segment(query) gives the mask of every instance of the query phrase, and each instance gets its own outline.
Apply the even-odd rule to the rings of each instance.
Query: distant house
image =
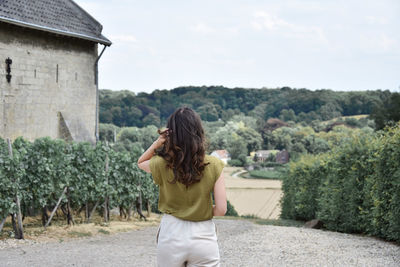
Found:
[[[216,150],[211,153],[211,156],[214,156],[220,159],[221,159],[226,165],[228,161],[232,159],[231,158],[229,152],[226,150]]]
[[[255,152],[254,157],[256,158],[258,162],[263,162],[267,160],[267,159],[271,157],[272,154],[273,158],[278,151],[279,150],[259,150]]]
[[[72,0],[22,0],[0,1],[0,137],[14,139],[20,135],[30,140],[45,136],[70,140],[95,142],[98,132],[98,62],[106,46],[111,46],[111,41],[102,35],[102,25]],[[98,44],[104,45],[100,54],[98,50]]]
[[[276,158],[276,162],[278,163],[285,164],[289,162],[289,155],[288,151],[284,150],[277,153]]]

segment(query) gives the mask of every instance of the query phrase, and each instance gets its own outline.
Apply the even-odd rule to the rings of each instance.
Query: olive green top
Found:
[[[153,156],[150,161],[150,169],[155,183],[159,185],[159,196],[158,207],[161,212],[172,215],[183,220],[196,221],[202,221],[211,219],[213,216],[211,191],[212,192],[216,181],[219,177],[225,164],[219,159],[212,156],[206,155],[204,161],[209,163],[205,167],[201,181],[191,185],[188,188],[183,184],[179,182],[174,183],[170,183],[174,178],[173,170],[167,167],[167,161],[159,156]]]

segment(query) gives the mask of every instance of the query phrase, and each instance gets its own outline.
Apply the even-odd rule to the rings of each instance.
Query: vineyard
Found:
[[[88,143],[67,143],[61,140],[53,140],[46,137],[30,142],[18,137],[12,144],[9,140],[0,139],[0,233],[6,219],[10,214],[16,238],[23,238],[22,220],[26,217],[41,215],[43,227],[48,227],[56,210],[61,210],[69,224],[75,224],[74,214],[85,213],[85,221],[89,223],[95,211],[101,213],[105,222],[109,220],[111,209],[119,207],[121,215],[129,219],[134,209],[145,219],[141,210],[143,204],[147,206],[148,211],[156,202],[158,197],[158,191],[152,180],[151,175],[140,170],[136,164],[138,153],[132,152],[117,152],[107,143],[99,143],[95,145]]]

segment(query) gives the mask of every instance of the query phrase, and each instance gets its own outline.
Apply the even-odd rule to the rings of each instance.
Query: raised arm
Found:
[[[160,135],[157,140],[153,142],[153,143],[139,158],[137,163],[139,168],[143,170],[148,173],[151,173],[150,166],[150,160],[153,156],[155,152],[155,150],[161,147],[164,143],[166,139],[168,129],[160,133]]]
[[[137,163],[139,168],[143,170],[148,173],[151,173],[150,166],[150,160],[154,154],[154,152],[159,146],[158,147],[155,141],[139,158]]]
[[[225,183],[223,174],[222,172],[220,176],[217,180],[214,186],[214,196],[215,204],[213,208],[213,216],[224,216],[227,210],[227,205],[226,194]]]

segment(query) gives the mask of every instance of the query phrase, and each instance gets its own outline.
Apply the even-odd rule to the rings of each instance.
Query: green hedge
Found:
[[[315,156],[305,156],[295,163],[291,163],[288,175],[284,177],[283,184],[284,196],[282,200],[282,218],[302,220],[309,220],[317,218],[323,221],[325,227],[330,230],[353,233],[363,233],[380,237],[389,240],[400,242],[400,125],[384,132],[380,132],[374,135],[365,133],[349,137],[340,147],[327,154]]]
[[[284,191],[284,196],[282,200],[282,218],[300,220],[307,220],[315,218],[318,204],[316,200],[319,195],[319,189],[321,181],[321,178],[325,176],[326,170],[323,159],[326,155],[320,155],[317,157],[306,155],[298,161],[291,163],[287,175],[283,176],[282,190]]]
[[[280,171],[279,168],[276,168],[276,170],[253,170],[248,172],[248,178],[268,179],[281,179],[282,177],[282,172],[284,171]]]

